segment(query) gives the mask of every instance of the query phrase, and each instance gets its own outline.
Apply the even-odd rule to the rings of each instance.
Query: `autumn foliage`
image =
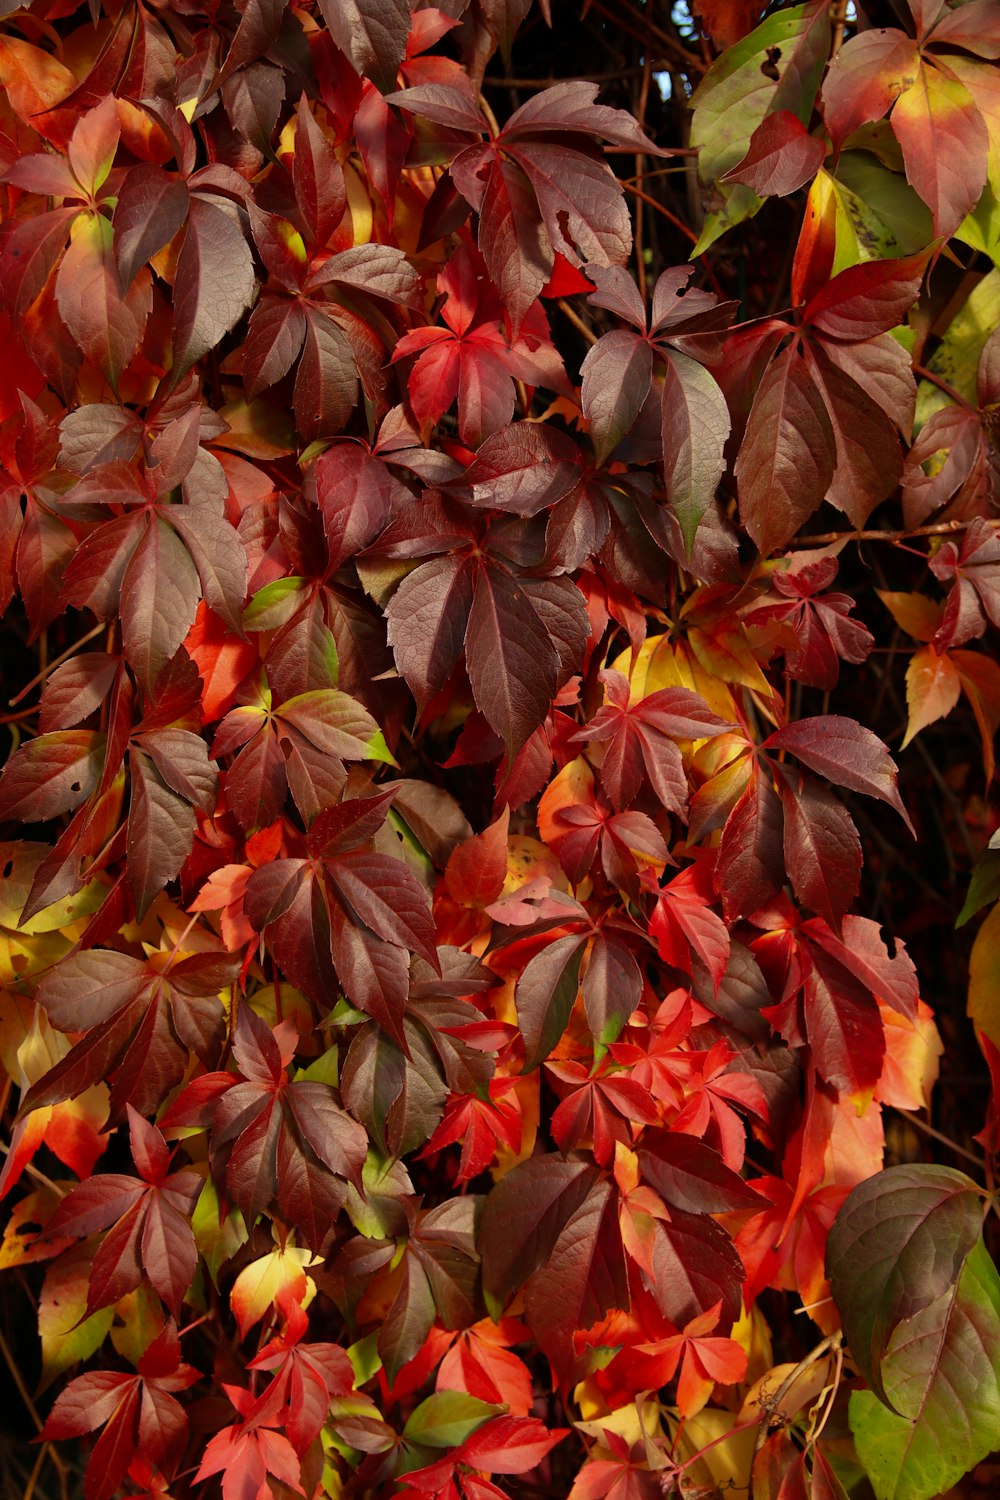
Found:
[[[4,1469],[10,1495],[167,1500],[498,1500],[507,1495],[623,1500],[719,1493],[774,1500],[933,1500],[1000,1449],[1000,1281],[982,1231],[1000,1138],[986,1070],[1000,1083],[1000,886],[993,743],[1000,716],[997,410],[1000,390],[1000,8],[991,0],[755,6],[455,0],[410,11],[408,0],[38,0],[0,3],[0,544],[6,755],[0,783],[0,1055],[5,1071],[0,1284],[11,1400],[39,1430]],[[925,1128],[943,1038],[970,1085],[938,1114],[961,1154]]]

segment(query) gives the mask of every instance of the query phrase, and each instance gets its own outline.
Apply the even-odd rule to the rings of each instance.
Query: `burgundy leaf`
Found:
[[[790,751],[813,771],[838,785],[883,800],[896,809],[912,833],[912,825],[899,796],[896,769],[886,747],[872,732],[855,721],[838,715],[827,715],[797,721],[774,733],[764,742],[764,748]]]

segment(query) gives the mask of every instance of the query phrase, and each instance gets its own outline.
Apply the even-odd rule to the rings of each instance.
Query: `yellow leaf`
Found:
[[[943,612],[943,604],[924,595],[912,592],[900,592],[877,590],[878,596],[902,630],[918,641],[930,642],[940,625]]]
[[[284,1290],[305,1308],[312,1301],[316,1291],[315,1282],[305,1274],[305,1268],[321,1262],[321,1258],[313,1256],[308,1249],[298,1249],[288,1242],[244,1268],[234,1283],[230,1298],[231,1306],[238,1320],[241,1339],[246,1337],[247,1332],[264,1317]]]
[[[976,1028],[986,1034],[996,1045],[1000,1046],[1000,904],[996,904],[978,932],[971,954],[968,996],[968,1013]]]

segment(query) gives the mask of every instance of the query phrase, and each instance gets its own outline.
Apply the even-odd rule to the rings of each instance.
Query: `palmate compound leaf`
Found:
[[[589,630],[584,595],[568,577],[536,577],[486,549],[479,517],[454,507],[427,506],[406,511],[369,550],[368,556],[419,557],[455,549],[420,564],[401,580],[386,608],[388,636],[398,668],[422,710],[447,683],[463,651],[476,707],[504,742],[511,760],[546,716],[557,690],[580,665]],[[494,504],[516,506],[508,497],[530,489],[535,477],[550,504],[547,468],[562,468],[513,453],[508,466],[514,477],[489,475]],[[474,504],[481,467],[472,466]]]
[[[285,1070],[289,1059],[266,1023],[245,1004],[240,1006],[233,1038],[233,1056],[240,1073],[211,1073],[194,1080],[180,1095],[164,1119],[165,1126],[193,1125],[210,1127],[214,1180],[225,1181],[227,1192],[244,1213],[248,1226],[275,1201],[284,1220],[295,1227],[317,1252],[332,1231],[350,1181],[359,1187],[368,1140],[364,1129],[341,1108],[335,1090],[325,1083],[307,1078],[288,1081]]]
[[[168,1091],[182,1080],[191,1050],[208,1066],[215,1064],[225,1031],[225,1016],[218,993],[234,981],[239,969],[239,958],[207,951],[159,967],[157,954],[147,962],[114,950],[92,949],[72,953],[50,971],[38,989],[37,1000],[59,1031],[85,1034],[55,1066],[29,1090],[22,1101],[22,1112],[74,1097],[93,1084],[110,1077],[112,1118],[120,1118],[127,1102],[144,1114],[156,1109]]]
[[[171,1320],[152,1341],[138,1362],[137,1373],[92,1369],[74,1379],[58,1397],[40,1436],[46,1441],[78,1437],[102,1428],[88,1463],[83,1492],[86,1500],[110,1500],[121,1491],[130,1464],[138,1452],[166,1473],[174,1472],[183,1455],[188,1429],[188,1415],[175,1395],[197,1382],[201,1373],[182,1361],[177,1329]]]
[[[958,1482],[1000,1444],[1000,1278],[981,1237],[977,1239],[955,1280],[941,1295],[895,1326],[882,1358],[880,1376],[889,1407],[869,1391],[855,1391],[850,1398],[849,1418],[858,1454],[879,1500],[932,1500]]]
[[[101,1230],[108,1231],[94,1257],[89,1280],[86,1315],[117,1302],[138,1287],[144,1274],[176,1317],[196,1272],[197,1254],[190,1218],[203,1184],[200,1175],[188,1169],[169,1173],[170,1152],[160,1132],[128,1105],[128,1116],[133,1158],[140,1177],[100,1173],[75,1186],[59,1204],[46,1229],[49,1235],[84,1237]]]
[[[595,104],[597,85],[581,81],[564,82],[541,91],[515,111],[494,141],[465,146],[451,163],[451,176],[459,192],[479,215],[479,246],[492,279],[501,294],[515,338],[528,311],[550,277],[557,251],[576,267],[590,261],[602,266],[625,264],[632,245],[632,227],[623,192],[610,166],[603,160],[596,140],[661,157],[672,154],[651,141],[627,112]],[[482,135],[487,125],[462,91],[432,85],[403,90],[392,101],[407,111],[453,128]]]
[[[428,892],[402,860],[369,848],[372,835],[385,819],[389,800],[383,792],[370,798],[350,799],[319,815],[310,834],[310,859],[276,859],[254,871],[247,885],[246,912],[256,931],[264,932],[287,976],[318,1006],[325,1006],[338,986],[357,1007],[379,1022],[405,1053],[408,1045],[401,1024],[409,986],[409,953],[418,954],[437,971],[439,967]]]

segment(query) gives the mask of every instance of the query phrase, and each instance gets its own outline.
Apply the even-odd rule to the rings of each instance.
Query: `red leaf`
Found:
[[[384,93],[394,87],[398,68],[403,58],[410,29],[410,12],[405,0],[339,0],[336,4],[323,0],[321,11],[334,41],[350,59],[357,72],[372,78]]]
[[[498,819],[483,832],[457,846],[450,856],[445,872],[445,882],[450,895],[458,904],[476,907],[486,907],[500,896],[507,874],[509,809],[505,808]]]
[[[824,918],[835,930],[857,894],[861,878],[862,850],[855,825],[844,807],[827,788],[809,778],[795,776],[789,769],[778,766],[778,784],[784,815],[784,860],[793,889],[800,902]]]
[[[646,338],[627,330],[615,330],[601,337],[587,354],[581,366],[583,412],[590,424],[594,442],[596,464],[603,464],[621,441],[631,430],[650,389],[652,374],[652,349]]]
[[[541,1461],[568,1433],[567,1429],[548,1430],[541,1421],[532,1417],[505,1416],[496,1418],[479,1428],[459,1449],[461,1461],[476,1469],[489,1473],[520,1474],[535,1468]]]
[[[789,195],[812,179],[822,164],[826,153],[822,140],[808,133],[798,116],[783,108],[767,115],[753,132],[746,155],[739,164],[726,172],[721,180],[743,183],[761,197]]]
[[[977,204],[986,181],[990,139],[984,119],[971,94],[959,80],[934,67],[929,60],[919,64],[915,82],[898,97],[891,116],[892,127],[902,149],[907,178],[931,210],[936,236],[948,236]]]
[[[842,271],[812,297],[803,312],[803,323],[816,329],[827,337],[848,341],[866,340],[887,332],[904,321],[918,295],[927,261],[927,252],[922,252],[906,259],[867,261]]]

